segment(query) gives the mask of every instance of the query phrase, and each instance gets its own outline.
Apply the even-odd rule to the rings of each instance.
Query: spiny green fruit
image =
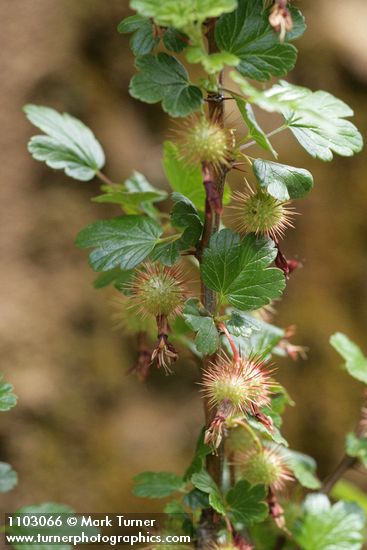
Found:
[[[217,359],[203,375],[204,392],[208,398],[212,407],[217,407],[224,402],[231,402],[232,414],[253,414],[260,408],[270,404],[271,383],[271,371],[267,369],[264,363],[261,359],[253,358],[249,359],[241,358],[236,362],[223,353]]]
[[[153,264],[147,262],[137,269],[132,281],[128,285],[132,307],[136,308],[142,316],[148,315],[170,317],[178,315],[182,311],[186,298],[186,292],[182,280],[182,276],[180,268],[176,266],[170,268],[157,263]]]
[[[293,227],[292,220],[293,213],[291,208],[289,208],[289,202],[281,202],[266,192],[259,190],[255,192],[249,188],[249,192],[246,193],[238,192],[233,193],[233,197],[238,203],[230,207],[236,211],[235,221],[240,232],[251,233],[269,236],[275,240],[279,237],[283,237],[285,230],[289,227]]]
[[[234,136],[233,131],[222,127],[218,124],[203,117],[192,117],[184,123],[184,127],[177,132],[179,136],[179,149],[182,158],[191,164],[208,163],[217,166],[229,163],[233,155],[234,143]]]
[[[238,473],[242,479],[246,480],[253,485],[258,484],[263,484],[271,488],[275,491],[281,491],[284,487],[286,482],[294,479],[284,456],[278,448],[274,447],[264,447],[262,451],[256,449],[243,453],[238,453],[235,459],[235,463]]]

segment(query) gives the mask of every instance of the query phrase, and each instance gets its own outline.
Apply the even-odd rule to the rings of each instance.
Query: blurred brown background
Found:
[[[20,405],[0,417],[0,460],[11,462],[20,475],[19,488],[1,498],[1,509],[11,510],[20,505],[48,500],[65,502],[82,511],[132,511],[156,504],[143,504],[131,497],[131,477],[142,470],[168,469],[180,473],[189,461],[202,417],[201,404],[197,395],[196,368],[188,359],[177,365],[175,377],[154,376],[146,387],[125,374],[134,358],[132,339],[111,328],[111,291],[94,291],[91,285],[94,275],[86,263],[86,254],[73,247],[75,234],[93,219],[112,216],[115,210],[95,205],[88,200],[97,194],[98,183],[77,183],[30,159],[25,146],[33,131],[20,110],[26,102],[45,104],[73,113],[92,127],[108,154],[106,172],[114,179],[124,179],[136,168],[157,185],[165,186],[160,157],[162,140],[169,128],[158,106],[148,106],[131,100],[126,89],[134,69],[127,37],[116,34],[116,25],[128,12],[128,0],[0,0],[1,41],[0,62],[1,249],[2,267],[0,271],[1,305],[0,328],[1,370],[15,386]],[[316,183],[313,193],[298,205],[297,230],[289,233],[284,246],[289,256],[298,255],[305,265],[290,281],[276,321],[281,326],[298,325],[297,343],[310,347],[309,360],[296,362],[281,360],[278,364],[279,377],[287,386],[298,407],[288,412],[284,430],[293,448],[310,453],[319,461],[321,477],[334,466],[342,452],[345,431],[353,429],[361,402],[362,387],[339,369],[340,360],[328,344],[328,337],[336,330],[344,331],[366,349],[365,330],[367,315],[367,185],[367,161],[365,152],[352,159],[335,159],[330,165],[312,160],[287,133],[273,139],[283,162],[311,169]],[[365,135],[367,124],[367,37],[365,30],[367,7],[365,0],[301,0],[296,3],[307,15],[309,30],[298,43],[300,53],[297,67],[290,77],[293,82],[316,89],[323,87],[346,101],[355,109],[357,125]],[[367,478],[358,473],[351,477],[367,489]]]

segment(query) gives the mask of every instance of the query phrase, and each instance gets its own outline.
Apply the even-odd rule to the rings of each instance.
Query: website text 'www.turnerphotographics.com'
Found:
[[[144,514],[103,514],[81,513],[75,514],[7,513],[5,517],[4,534],[5,544],[11,546],[33,546],[37,547],[41,545],[70,545],[74,547],[81,545],[94,545],[117,546],[124,545],[148,548],[158,545],[181,545],[190,544],[191,538],[184,527],[190,524],[190,515],[177,514],[173,515],[148,513]]]

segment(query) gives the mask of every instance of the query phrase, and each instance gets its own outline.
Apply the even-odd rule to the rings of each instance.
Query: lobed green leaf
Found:
[[[150,53],[159,42],[159,37],[155,36],[152,23],[148,18],[139,15],[135,15],[126,18],[122,21],[120,23],[117,28],[119,33],[124,34],[133,33],[130,39],[130,47],[135,56],[141,56]]]
[[[196,347],[199,352],[205,355],[211,355],[218,349],[220,341],[219,334],[212,316],[204,308],[198,299],[194,298],[190,298],[186,303],[183,315],[188,326],[197,333],[195,340]]]
[[[332,160],[334,153],[344,156],[350,156],[360,151],[363,146],[363,138],[355,126],[345,118],[353,115],[353,111],[343,102],[327,92],[321,91],[313,92],[307,88],[298,86],[282,81],[265,91],[258,90],[239,74],[232,71],[231,78],[239,85],[241,90],[246,96],[248,101],[257,105],[268,112],[278,112],[284,116],[286,123],[285,127],[289,128],[300,143],[311,156],[326,161]]]
[[[264,485],[259,485],[251,486],[246,480],[242,480],[236,483],[234,488],[230,489],[226,495],[226,499],[229,506],[229,510],[228,515],[234,522],[249,525],[262,521],[268,516],[268,506],[265,501],[266,499],[267,491]]]
[[[253,170],[256,178],[261,187],[265,189],[272,196],[281,201],[285,201],[291,199],[303,198],[307,193],[311,191],[313,187],[313,178],[311,173],[307,170],[257,158],[253,163]]]
[[[166,27],[174,27],[178,29],[184,30],[193,25],[197,25],[202,23],[208,18],[217,17],[224,13],[229,12],[235,9],[237,4],[237,0],[142,0],[131,0],[130,6],[140,14],[144,16],[153,18],[157,24]]]
[[[160,53],[156,56],[149,54],[137,58],[136,63],[139,73],[132,78],[130,85],[130,94],[135,98],[147,103],[155,104],[161,101],[163,110],[173,117],[184,117],[192,113],[201,107],[203,99],[201,90],[196,86],[190,84],[187,72],[184,66],[175,58],[165,53]]]
[[[135,483],[133,493],[135,496],[145,498],[164,498],[180,490],[183,485],[183,478],[172,473],[166,472],[142,472],[133,478]]]
[[[357,505],[353,503],[340,501],[332,506],[327,496],[320,494],[313,494],[307,496],[303,506],[304,511],[303,516],[294,529],[294,534],[296,541],[303,550],[359,550],[362,548],[363,538],[362,530],[365,523],[365,518],[362,509]]]
[[[36,160],[45,162],[51,168],[64,170],[66,175],[81,181],[88,181],[94,178],[96,172],[104,166],[105,156],[101,146],[90,129],[79,120],[66,113],[61,114],[51,108],[33,105],[25,105],[24,111],[30,122],[45,133],[45,136],[35,136],[30,139],[28,146],[29,151]]]
[[[209,246],[204,252],[201,268],[201,275],[206,286],[219,293],[222,299],[226,298],[231,305],[243,311],[248,311],[262,307],[274,299],[280,296],[285,286],[285,281],[283,273],[279,269],[267,267],[275,259],[277,252],[274,242],[266,238],[257,239],[253,234],[247,235],[241,242],[238,234],[229,229],[224,229],[212,236]]]
[[[151,255],[151,259],[155,261],[159,260],[164,264],[171,267],[179,258],[181,252],[196,246],[200,238],[202,232],[203,226],[196,208],[192,202],[186,197],[178,193],[172,193],[172,199],[176,202],[171,213],[171,223],[173,227],[182,231],[181,237],[172,242],[168,242],[159,243],[154,249]]]
[[[239,0],[237,9],[232,13],[223,15],[216,24],[215,35],[216,41],[220,49],[236,55],[240,61],[236,68],[241,74],[250,78],[261,81],[267,80],[273,76],[284,76],[294,67],[297,56],[297,49],[286,41],[296,37],[302,33],[301,17],[297,19],[297,31],[293,34],[289,34],[284,42],[280,42],[279,37],[274,31],[269,22],[269,10],[264,10],[263,0]]]
[[[321,483],[315,474],[317,466],[316,461],[311,457],[305,454],[285,448],[283,451],[287,460],[287,464],[288,464],[295,477],[303,487],[314,490],[320,489]]]
[[[128,270],[132,269],[147,258],[157,244],[162,233],[162,229],[160,225],[153,220],[140,216],[130,215],[128,216],[123,216],[104,221],[98,221],[89,225],[78,234],[76,241],[76,245],[81,248],[96,248],[90,255],[90,265],[96,271],[108,271],[118,266],[123,270]]]
[[[337,352],[342,356],[345,361],[345,368],[352,377],[367,384],[367,359],[359,347],[345,335],[339,332],[331,336],[330,343]]]

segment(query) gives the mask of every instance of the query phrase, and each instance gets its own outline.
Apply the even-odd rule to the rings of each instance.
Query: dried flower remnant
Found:
[[[177,361],[178,355],[174,347],[168,340],[170,329],[166,315],[158,315],[156,319],[158,331],[158,340],[156,345],[152,353],[151,360],[152,363],[156,361],[158,368],[163,368],[166,374],[170,374],[172,372],[170,367],[173,363]]]
[[[224,399],[219,405],[217,409],[216,414],[205,433],[204,439],[204,443],[216,450],[220,445],[223,438],[226,420],[231,416],[232,412],[232,404],[230,400]]]
[[[293,23],[291,14],[287,6],[287,0],[276,0],[276,1],[271,9],[269,17],[269,24],[273,27],[274,31],[278,33],[280,41],[283,42],[286,36],[286,33],[291,31],[293,27]]]
[[[291,359],[296,360],[300,358],[307,359],[307,355],[308,347],[304,346],[292,344],[289,340],[296,333],[296,329],[295,325],[291,325],[286,329],[284,337],[278,344],[278,347],[285,351],[285,352]]]

